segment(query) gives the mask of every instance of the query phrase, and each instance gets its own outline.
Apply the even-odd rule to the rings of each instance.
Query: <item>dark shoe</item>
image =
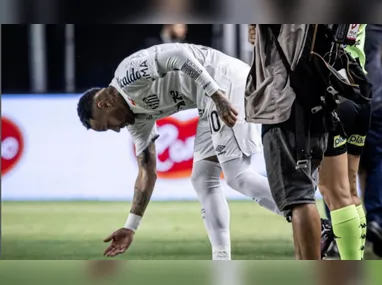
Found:
[[[375,254],[379,257],[382,257],[382,228],[378,223],[374,221],[371,221],[367,223],[367,232],[366,236],[368,241],[370,241],[373,245],[373,250]]]
[[[334,235],[330,221],[326,219],[321,219],[321,259],[324,259],[327,255],[330,246],[334,241]]]

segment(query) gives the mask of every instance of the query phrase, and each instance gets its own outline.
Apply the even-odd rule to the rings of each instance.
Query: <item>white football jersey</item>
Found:
[[[117,89],[127,102],[132,110],[136,115],[136,120],[134,124],[127,127],[135,142],[137,156],[148,146],[151,140],[156,134],[155,121],[180,111],[193,108],[204,109],[206,105],[206,99],[220,89],[225,91],[223,80],[234,78],[236,73],[248,69],[248,65],[241,61],[208,47],[189,44],[170,43],[154,46],[137,52],[124,59],[117,68],[112,81],[110,85]]]

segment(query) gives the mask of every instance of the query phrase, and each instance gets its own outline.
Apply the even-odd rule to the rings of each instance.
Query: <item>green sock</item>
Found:
[[[367,225],[366,217],[362,203],[361,205],[357,206],[357,210],[359,215],[360,220],[361,236],[361,244],[362,260],[364,257],[365,248],[366,240],[366,235],[367,229],[366,227]]]
[[[342,260],[361,260],[362,256],[360,249],[361,247],[361,235],[360,220],[359,215],[357,209],[355,205],[351,205],[334,211],[331,211],[331,215],[333,230],[340,255]]]

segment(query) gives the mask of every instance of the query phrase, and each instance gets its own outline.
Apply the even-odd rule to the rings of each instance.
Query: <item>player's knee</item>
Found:
[[[352,198],[349,192],[349,188],[344,186],[345,185],[335,185],[319,184],[319,188],[322,195],[324,199],[330,210],[333,210],[341,208],[352,204]]]
[[[245,177],[247,173],[247,171],[246,170],[239,173],[228,172],[227,175],[225,172],[225,179],[228,186],[235,190],[240,191],[246,185],[244,185],[246,180]]]
[[[194,188],[198,195],[198,196],[203,195],[212,191],[216,189],[220,188],[220,180],[221,168],[219,164],[215,162],[204,160],[202,160],[195,163],[194,164],[192,173],[191,178],[191,182]]]
[[[249,172],[253,171],[251,168],[251,160],[249,159],[235,159],[223,163],[222,166],[225,180],[228,186],[233,189],[239,191],[244,187],[243,183],[244,184],[246,179],[244,177],[248,174],[248,170]]]
[[[227,178],[226,176],[225,178],[226,182],[229,187],[235,190],[239,190],[241,188],[236,178],[232,177]]]

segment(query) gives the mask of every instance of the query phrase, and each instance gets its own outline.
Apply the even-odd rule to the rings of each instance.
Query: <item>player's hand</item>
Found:
[[[119,254],[123,253],[128,249],[131,244],[133,240],[134,234],[134,232],[130,230],[125,228],[122,228],[116,231],[104,240],[105,243],[112,241],[111,245],[105,250],[104,255],[108,256],[109,257],[113,257]]]
[[[254,24],[249,24],[248,27],[248,39],[249,43],[253,45],[255,44],[256,36],[256,25]]]
[[[216,93],[211,96],[211,97],[215,104],[217,112],[220,118],[227,126],[232,127],[234,126],[237,120],[237,117],[238,113],[231,103],[222,91],[217,91]]]

